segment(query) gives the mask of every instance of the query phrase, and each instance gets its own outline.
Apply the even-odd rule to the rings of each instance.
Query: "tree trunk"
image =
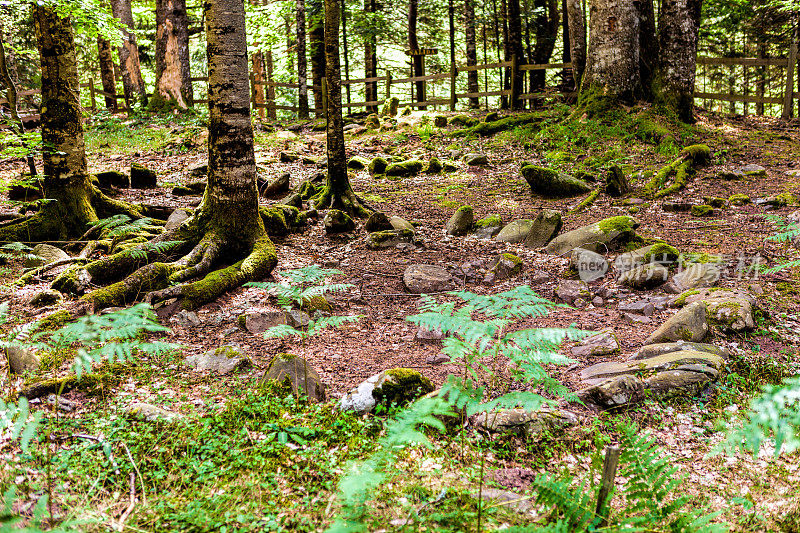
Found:
[[[409,50],[418,50],[419,46],[417,32],[418,8],[418,0],[409,0],[408,23],[408,44]],[[424,57],[420,55],[411,56],[412,68],[412,77],[420,77],[425,75],[424,68]],[[425,81],[417,81],[415,84],[416,102],[423,102],[426,100]],[[427,109],[423,106],[418,108],[421,110]]]
[[[326,185],[321,192],[312,198],[313,205],[320,209],[332,208],[341,210],[352,216],[366,217],[371,212],[360,200],[352,190],[347,172],[346,152],[343,128],[341,78],[339,51],[339,25],[340,19],[339,0],[325,0],[325,48],[325,77],[327,85],[327,107],[325,114],[327,123],[326,127],[328,172]]]
[[[639,54],[639,12],[636,4],[627,0],[596,0],[591,2],[590,15],[589,41],[587,63],[581,88],[579,103],[590,115],[598,115],[621,103],[633,103],[641,93]]]
[[[561,21],[562,33],[562,63],[571,63],[570,37],[567,8],[568,0],[561,0],[562,17]],[[562,89],[571,91],[575,85],[572,70],[568,68],[562,69]]]
[[[500,8],[499,15],[502,26],[503,46],[503,61],[510,61],[512,58],[512,53],[509,38],[507,7],[506,0],[500,0]],[[511,68],[507,67],[502,72],[502,91],[508,91],[511,89]],[[501,95],[501,109],[508,109],[509,105],[509,97],[506,95]]]
[[[312,82],[312,88],[314,96],[314,106],[317,118],[324,114],[323,103],[322,80],[325,76],[325,36],[324,7],[323,0],[309,0],[308,4],[309,26],[309,50],[311,58]]]
[[[129,110],[134,103],[144,106],[147,102],[146,90],[140,67],[139,56],[135,35],[127,30],[123,30],[123,44],[118,50],[123,83],[123,88],[126,105]],[[113,16],[119,20],[125,28],[133,29],[133,20],[130,0],[111,0]]]
[[[371,20],[368,18],[363,37],[364,41],[364,54],[365,78],[370,78],[377,77],[377,40],[376,35],[370,24]],[[365,98],[367,102],[377,101],[378,97],[378,82],[365,82]],[[364,11],[368,13],[367,17],[373,16],[377,9],[376,0],[364,0]],[[378,109],[377,105],[373,105],[366,108],[368,113],[375,113]]]
[[[464,0],[465,28],[466,54],[466,62],[467,66],[477,66],[476,28],[475,23],[475,17],[473,0]],[[467,93],[479,93],[478,71],[473,70],[467,72]],[[477,110],[480,106],[479,97],[469,97],[469,107]],[[484,26],[484,37],[485,35],[485,24]]]
[[[535,0],[534,5],[536,6],[538,15],[535,19],[536,35],[536,43],[533,54],[532,62],[536,64],[545,64],[549,62],[554,50],[558,34],[559,22],[558,5],[557,0]],[[545,70],[532,71],[532,83],[531,92],[542,91],[545,86],[546,74]]]
[[[345,79],[349,81],[350,77],[349,66],[349,57],[346,25],[347,19],[346,0],[341,0],[341,20],[342,42],[344,62],[344,69]],[[351,104],[351,84],[347,83],[346,87],[347,103]]]
[[[97,39],[98,51],[101,79],[103,91],[112,95],[116,95],[116,87],[114,75],[114,67],[112,49],[109,41],[98,35]],[[105,108],[113,113],[117,113],[117,100],[112,96],[105,96]]]
[[[586,59],[586,31],[584,14],[580,0],[566,0],[566,15],[568,24],[570,56],[573,67],[572,73],[576,89],[580,87],[583,74],[585,69]]]
[[[286,13],[284,20],[286,43],[286,52],[287,68],[290,75],[295,71],[293,54],[295,46],[295,42],[293,38],[291,26],[291,13]]]
[[[187,101],[192,101],[191,89],[188,38],[188,24],[185,0],[156,0],[156,23],[157,31],[155,52],[156,68],[156,93],[165,100],[170,102],[174,101],[176,105],[182,109],[187,109]]]
[[[255,108],[260,119],[265,119],[265,108],[261,106],[265,105],[265,79],[264,58],[261,50],[259,49],[252,53],[252,72],[255,83],[253,88],[254,92],[254,101],[257,105]]]
[[[652,87],[655,73],[658,66],[659,50],[659,43],[656,33],[655,16],[653,4],[653,0],[640,0],[639,5],[640,30],[639,39],[639,47],[640,73],[642,88],[642,95],[649,101],[653,99]],[[661,3],[663,15],[664,1]],[[662,14],[661,25],[664,20]]]
[[[307,83],[307,64],[306,41],[306,28],[305,5],[304,0],[296,0],[296,34],[297,66],[299,90],[298,105],[298,116],[302,119],[307,119],[309,115],[308,90]]]
[[[698,33],[702,4],[702,0],[662,0],[659,28],[660,59],[657,80],[654,87],[657,103],[674,111],[683,122],[693,122],[693,107]]]
[[[511,54],[510,59],[522,62],[525,56],[522,45],[522,30],[519,0],[506,0],[507,6],[508,37],[509,41],[509,50]],[[510,107],[514,110],[519,109],[521,103],[518,97],[521,94],[524,72],[518,69],[512,71],[511,90],[512,96],[510,100]]]

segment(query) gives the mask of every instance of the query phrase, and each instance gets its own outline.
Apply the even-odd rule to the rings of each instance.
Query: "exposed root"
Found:
[[[661,198],[678,191],[686,186],[690,177],[694,172],[695,167],[706,163],[710,157],[710,152],[708,147],[704,145],[691,145],[683,149],[680,157],[658,171],[642,189],[643,196],[656,199]],[[674,176],[670,185],[665,186],[671,176]]]
[[[349,188],[344,193],[338,194],[332,191],[331,185],[326,185],[320,192],[311,199],[311,201],[316,209],[337,209],[346,213],[352,217],[363,218],[369,217],[375,210],[362,199],[356,195],[354,191]]]

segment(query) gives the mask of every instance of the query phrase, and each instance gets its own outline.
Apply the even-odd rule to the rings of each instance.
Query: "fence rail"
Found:
[[[515,71],[525,72],[556,69],[567,70],[572,68],[571,63],[521,64],[514,60],[456,67],[449,72],[437,73],[419,76],[394,77],[388,69],[385,75],[365,78],[343,79],[341,84],[346,87],[358,84],[373,84],[375,95],[379,94],[378,85],[383,85],[383,98],[343,103],[342,107],[347,110],[376,108],[394,96],[399,96],[401,106],[417,107],[448,106],[454,110],[458,100],[515,97],[523,101],[558,96],[572,98],[577,94],[553,88],[513,95],[511,90],[503,86],[503,80]],[[763,57],[753,58],[731,57],[697,57],[697,86],[694,99],[706,102],[711,101],[728,102],[732,111],[736,112],[735,103],[742,103],[746,113],[748,104],[756,104],[760,110],[766,104],[780,107],[783,118],[791,117],[793,102],[800,99],[800,95],[795,88],[797,49],[793,46],[787,57]],[[265,110],[270,118],[276,118],[277,110],[298,113],[299,83],[260,79],[250,72],[251,105],[263,118]],[[763,80],[752,95],[746,81],[740,92],[736,91],[737,69],[742,69],[746,80],[750,71],[762,72],[769,67],[780,69],[780,95],[775,89],[766,95]],[[461,92],[457,91],[459,78],[469,72],[489,71],[494,69],[506,69],[506,77],[502,71],[494,79],[495,87],[489,87],[488,72],[484,75],[483,89],[476,92]],[[89,102],[92,113],[98,110],[98,98],[107,98],[124,104],[124,96],[107,92],[95,86],[96,79],[89,79],[88,83],[80,83],[80,89],[89,89]],[[450,81],[449,94],[427,98],[423,102],[416,101],[414,86],[420,82],[426,87],[421,94],[427,95],[427,84],[446,81]],[[274,89],[291,90],[290,106],[280,100]],[[311,85],[306,86],[310,96],[322,90],[324,102],[326,89],[324,83],[322,87]],[[27,119],[38,118],[38,109],[28,109],[20,112]],[[39,89],[18,90],[19,97],[41,94]],[[197,98],[190,101],[190,105],[208,103],[206,98]],[[208,77],[191,77],[193,83],[207,82]],[[722,77],[728,84],[726,93],[719,88]],[[310,105],[310,112],[321,114],[315,109],[316,105]],[[0,97],[0,105],[7,103],[6,99]],[[409,85],[408,89],[398,90],[402,85]],[[259,86],[267,89],[255,90]]]

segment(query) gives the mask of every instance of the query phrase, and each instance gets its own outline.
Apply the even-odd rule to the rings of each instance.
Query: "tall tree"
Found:
[[[562,63],[571,63],[570,37],[569,26],[567,0],[561,0],[562,14],[562,19],[561,23],[562,29]],[[567,68],[562,70],[562,83],[564,88],[570,90],[575,86],[572,70]]]
[[[309,30],[308,34],[309,40],[309,51],[311,59],[312,83],[312,89],[314,96],[314,106],[317,117],[324,113],[322,83],[322,81],[325,76],[325,39],[324,0],[307,0]]]
[[[522,43],[522,26],[519,0],[506,0],[507,8],[507,12],[506,16],[508,25],[508,47],[511,55],[509,59],[516,60],[518,63],[524,61],[524,53]],[[518,97],[522,93],[523,71],[517,69],[512,72],[511,87],[512,98],[510,100],[511,109],[520,109],[521,103]]]
[[[186,8],[186,0],[156,0],[156,24],[157,30],[155,51],[156,67],[156,91],[160,96],[169,101],[174,101],[178,107],[186,109],[188,101],[193,101],[189,58],[188,23]]]
[[[114,72],[113,56],[110,42],[99,34],[97,37],[98,55],[101,80],[103,91],[112,95],[116,94],[116,87]],[[117,112],[117,101],[115,97],[111,96],[105,96],[105,103],[106,109],[113,112]]]
[[[84,269],[93,282],[105,283],[143,262],[147,263],[119,282],[87,294],[83,299],[96,308],[127,304],[144,294],[149,302],[177,299],[170,309],[199,307],[247,281],[263,279],[277,264],[275,248],[268,236],[259,211],[253,133],[251,119],[244,7],[243,0],[206,0],[204,5],[207,41],[209,118],[208,157],[208,180],[203,200],[192,216],[179,227],[162,234],[155,242],[179,241],[178,249],[189,253],[172,262],[163,262],[164,252],[153,251],[152,244],[140,246],[137,260],[124,252],[86,265]]]
[[[408,11],[408,44],[409,50],[419,50],[419,46],[417,30],[418,14],[418,0],[409,0]],[[412,71],[412,77],[420,77],[425,75],[424,68],[424,57],[420,55],[411,55]],[[425,85],[424,81],[415,81],[416,102],[423,102],[426,100]],[[423,110],[427,108],[423,106],[418,109]]]
[[[73,29],[70,17],[63,17],[50,6],[36,5],[32,8],[41,65],[41,116],[42,152],[44,168],[43,193],[48,200],[36,215],[15,220],[0,227],[0,241],[17,241],[61,240],[78,237],[86,231],[88,224],[122,211],[131,216],[140,216],[139,210],[103,196],[91,183],[86,161],[82,112],[79,99],[79,83]]]
[[[372,78],[377,77],[377,36],[372,19],[377,10],[377,0],[364,0],[364,10],[368,17],[363,29],[364,51],[365,78]],[[367,102],[376,102],[378,98],[378,86],[377,82],[365,82],[365,98]],[[367,112],[377,112],[377,105],[367,106]]]
[[[308,118],[309,114],[309,109],[307,79],[307,63],[306,40],[306,12],[304,0],[296,0],[295,6],[296,20],[296,38],[297,66],[299,90],[298,111],[299,118],[304,119]]]
[[[685,122],[693,122],[694,91],[699,27],[702,5],[702,0],[662,0],[659,24],[659,39],[660,53],[657,78],[653,87],[657,103],[670,108]]]
[[[130,31],[134,26],[130,0],[110,0],[113,16],[119,20],[125,28],[122,36],[123,42],[118,51],[120,63],[120,67],[123,83],[123,90],[126,104],[129,109],[135,103],[142,105],[147,104],[147,95],[139,61],[139,54],[135,35]]]
[[[652,100],[652,95],[651,90],[657,66],[659,55],[659,42],[656,33],[655,13],[654,11],[653,0],[641,0],[638,2],[639,8],[640,29],[639,32],[639,51],[640,73],[642,88],[642,96],[648,100]]]
[[[465,37],[466,47],[466,62],[467,66],[477,66],[476,28],[475,21],[475,16],[473,0],[464,0]],[[478,82],[478,70],[472,70],[467,72],[467,93],[478,93],[480,89]],[[480,107],[479,97],[469,97],[469,108],[476,109]],[[485,35],[485,24],[484,26],[484,37]]]
[[[317,209],[337,209],[345,212],[352,216],[367,217],[372,211],[353,191],[348,177],[342,113],[341,70],[339,52],[339,38],[340,8],[339,0],[325,0],[325,15],[324,19],[325,29],[325,74],[328,92],[326,115],[327,158],[328,160],[326,184],[320,192],[311,199]]]
[[[602,113],[610,106],[623,102],[631,103],[639,96],[641,89],[639,54],[639,12],[637,3],[633,2],[613,0],[593,0],[590,5],[589,42],[586,67],[580,93],[579,103],[590,114]]]
[[[557,0],[534,0],[535,12],[534,21],[536,42],[530,62],[536,64],[544,64],[549,62],[555,48],[560,21]],[[531,71],[531,92],[540,91],[545,88],[546,71],[542,70]]]
[[[344,61],[344,69],[345,79],[350,80],[349,65],[349,53],[347,35],[347,15],[346,0],[341,0],[341,16],[342,50]],[[346,87],[347,103],[351,104],[351,85],[347,83]]]
[[[581,0],[565,0],[566,4],[566,14],[568,26],[569,39],[570,59],[573,66],[572,73],[576,88],[580,87],[581,81],[585,67],[586,59],[586,29],[585,18],[582,6]]]

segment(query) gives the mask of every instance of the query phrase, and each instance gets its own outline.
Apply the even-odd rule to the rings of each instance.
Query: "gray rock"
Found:
[[[522,167],[521,171],[522,175],[529,185],[532,193],[548,197],[561,198],[581,195],[592,191],[591,187],[584,181],[573,177],[567,174],[560,173],[551,169],[531,165],[527,165]]]
[[[678,292],[696,288],[713,286],[721,278],[721,268],[719,264],[715,263],[691,263],[673,276],[672,283]]]
[[[393,216],[389,218],[389,222],[395,230],[402,230],[414,232],[415,230],[414,226],[409,222],[403,218],[398,216]]]
[[[703,303],[706,307],[708,321],[724,333],[751,331],[756,327],[753,315],[753,308],[756,302],[754,298],[748,294],[740,291],[725,289],[704,288],[686,291],[674,299],[674,305],[692,305],[696,303]]]
[[[451,362],[450,357],[442,353],[436,353],[438,354],[429,355],[426,359],[426,363],[430,365],[438,365],[447,363]]]
[[[415,339],[422,342],[435,342],[440,341],[444,339],[446,335],[439,329],[430,330],[424,327],[420,326],[417,331],[415,335]]]
[[[367,232],[384,231],[394,229],[388,217],[385,213],[376,211],[370,215],[370,217],[365,221],[364,227]]]
[[[290,173],[283,173],[275,179],[269,182],[266,187],[263,188],[261,192],[262,195],[269,198],[274,197],[288,193],[290,190]]]
[[[608,249],[613,249],[623,245],[635,238],[635,230],[640,224],[635,218],[627,216],[620,216],[606,219],[600,221],[557,236],[544,248],[545,252],[556,255],[563,255],[578,247],[597,252],[604,252]]]
[[[681,340],[693,342],[698,342],[703,340],[709,332],[709,328],[707,320],[706,307],[703,302],[695,302],[688,305],[671,317],[646,339],[645,344],[651,344],[676,341]]]
[[[138,163],[132,163],[130,171],[130,187],[136,189],[144,189],[157,187],[157,176],[154,171]]]
[[[512,433],[522,437],[536,437],[543,433],[561,429],[578,424],[578,418],[575,414],[568,411],[546,407],[536,410],[528,410],[519,408],[513,409],[504,409],[488,412],[482,412],[471,417],[470,422],[474,427],[500,433]]]
[[[566,303],[571,305],[579,298],[588,298],[590,295],[586,283],[581,281],[569,280],[565,280],[556,288],[555,293],[557,297]]]
[[[32,252],[36,257],[32,257],[26,258],[24,264],[25,268],[33,268],[45,265],[58,261],[69,259],[70,257],[66,252],[54,246],[47,244],[38,244],[33,247]]]
[[[532,519],[539,517],[536,511],[537,507],[532,499],[524,495],[509,491],[490,487],[483,487],[480,493],[475,492],[471,495],[476,499],[480,496],[484,503],[484,507],[488,506],[493,507],[501,507],[506,508]]]
[[[641,290],[647,290],[661,285],[666,282],[669,272],[667,268],[655,263],[647,263],[647,264],[636,267],[623,273],[618,277],[617,282],[621,285],[628,286],[634,289]]]
[[[436,265],[422,264],[413,264],[406,268],[403,277],[404,286],[410,292],[414,294],[421,294],[441,292],[447,290],[451,287],[452,277],[450,273],[445,269]]]
[[[518,257],[509,253],[503,253],[494,258],[489,265],[490,272],[494,274],[494,278],[498,280],[506,279],[510,277],[515,276],[521,273],[523,265],[523,261]]]
[[[396,368],[398,369],[387,370],[372,376],[344,395],[340,402],[340,409],[347,411],[354,411],[360,414],[371,412],[377,404],[388,405],[392,404],[402,405],[434,390],[433,386],[429,380],[416,371],[410,369]]]
[[[168,231],[177,228],[185,221],[190,217],[190,211],[183,209],[175,209],[168,218],[164,227],[165,231]]]
[[[750,164],[743,166],[740,170],[745,176],[756,177],[767,177],[766,169],[762,166],[754,164]]]
[[[636,360],[647,359],[674,352],[683,351],[687,350],[708,353],[715,355],[727,360],[733,355],[728,349],[710,344],[690,342],[679,340],[678,342],[653,344],[641,347],[638,351],[631,355],[627,360]]]
[[[281,325],[288,324],[288,319],[285,311],[279,310],[249,310],[244,315],[244,328],[249,332],[253,334],[258,334],[263,333],[273,327]]]
[[[31,350],[18,344],[10,344],[4,348],[9,367],[10,372],[16,374],[22,374],[36,370],[40,364],[40,358]]]
[[[652,319],[647,316],[622,312],[621,314],[623,321],[629,324],[635,325],[640,324],[652,324]]]
[[[593,404],[608,409],[625,405],[638,401],[644,398],[645,385],[641,379],[633,375],[627,374],[623,374],[612,378],[603,380],[599,383],[580,390],[576,394],[580,400],[586,404]]]
[[[154,422],[159,421],[169,423],[173,423],[186,419],[182,414],[166,410],[151,404],[136,402],[128,406],[125,410],[126,414],[142,419],[148,422]]]
[[[532,249],[538,249],[543,247],[553,240],[559,233],[563,225],[560,212],[555,210],[547,209],[543,209],[538,214],[524,240],[525,247]]]
[[[711,353],[691,350],[683,350],[675,352],[670,352],[650,358],[624,362],[606,362],[593,365],[581,371],[580,377],[583,382],[589,384],[598,384],[610,378],[625,374],[648,376],[660,372],[677,369],[691,369],[711,375],[715,377],[724,366],[725,362],[723,358]]]
[[[58,304],[64,299],[60,292],[53,289],[43,289],[32,296],[28,303],[32,306],[38,308]]]
[[[448,235],[459,236],[467,234],[474,224],[474,213],[471,206],[461,206],[453,214],[446,224],[445,228]]]
[[[479,153],[468,153],[463,156],[463,159],[466,164],[470,166],[482,166],[488,164],[488,158],[485,154]]]
[[[287,320],[290,325],[295,328],[302,328],[308,325],[310,321],[310,316],[306,312],[295,309],[293,309],[287,312]]]
[[[496,235],[495,240],[500,242],[515,243],[519,243],[524,241],[533,226],[533,220],[523,219],[518,219],[512,221],[508,224]]]
[[[289,354],[283,353],[275,356],[270,363],[268,370],[261,379],[261,382],[274,381],[292,392],[296,396],[305,396],[313,403],[325,402],[326,396],[325,387],[315,369],[303,358]]]
[[[577,345],[571,348],[572,355],[576,357],[584,357],[608,355],[619,351],[619,345],[617,339],[612,330],[608,329],[599,332],[584,339]]]
[[[199,372],[209,372],[224,375],[251,365],[250,360],[242,355],[238,348],[231,346],[224,346],[211,350],[201,354],[188,357],[185,362],[189,367]]]
[[[334,209],[329,209],[323,219],[323,224],[327,234],[334,234],[352,231],[355,229],[355,224],[351,217],[346,213],[340,210]]]
[[[589,282],[594,281],[603,277],[607,273],[609,265],[604,256],[594,252],[581,248],[575,248],[570,254],[570,267],[578,272],[579,277],[582,281]]]
[[[196,179],[200,178],[204,178],[207,176],[208,168],[208,163],[197,163],[187,168],[187,177]]]
[[[402,244],[412,244],[414,240],[414,233],[409,230],[386,230],[373,232],[368,234],[366,244],[368,248],[375,249],[394,248]]]
[[[636,300],[638,301],[622,303],[619,306],[619,311],[627,313],[643,315],[648,317],[653,315],[655,311],[655,307],[652,302],[645,300]]]
[[[174,315],[170,318],[170,322],[173,322],[177,324],[181,327],[188,328],[199,326],[202,322],[195,311],[189,311],[184,309],[180,311]]]

